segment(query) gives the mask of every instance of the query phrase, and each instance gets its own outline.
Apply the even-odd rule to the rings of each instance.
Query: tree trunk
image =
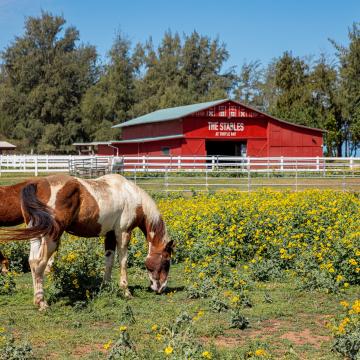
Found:
[[[341,142],[337,144],[337,157],[342,157],[342,142]]]

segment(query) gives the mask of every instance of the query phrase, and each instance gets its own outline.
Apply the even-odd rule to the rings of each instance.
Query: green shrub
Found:
[[[333,349],[338,352],[345,357],[352,360],[360,360],[360,297],[351,305],[345,301],[340,302],[346,308],[346,312],[337,319],[333,320],[333,324],[332,328],[335,338]]]
[[[2,251],[5,256],[9,259],[10,271],[21,272],[26,272],[30,271],[28,259],[29,256],[30,246],[28,241],[24,241],[20,242],[8,242],[4,244],[1,244],[0,250]]]
[[[15,342],[14,338],[11,336],[2,336],[0,343],[0,360],[34,360],[36,359],[34,355],[32,350],[32,346],[27,342],[19,343]]]
[[[0,295],[7,295],[12,294],[15,290],[15,284],[14,275],[10,272],[6,272],[8,273],[0,273]]]
[[[99,290],[102,282],[104,265],[103,262],[103,251],[100,242],[96,239],[78,239],[74,240],[65,240],[56,255],[55,260],[49,275],[50,282],[49,286],[50,302],[62,297],[67,297],[73,303],[81,301],[87,301],[93,297]]]

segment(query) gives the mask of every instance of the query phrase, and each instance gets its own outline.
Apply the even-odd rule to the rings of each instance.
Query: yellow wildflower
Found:
[[[207,359],[212,359],[212,356],[210,352],[209,351],[205,351],[201,354],[203,355],[201,356]]]
[[[266,351],[264,349],[260,348],[261,349],[257,349],[255,352],[255,356],[259,356],[262,357],[267,355]]]
[[[354,266],[356,266],[358,264],[356,260],[354,258],[350,258],[352,259],[349,259],[349,263]]]
[[[167,346],[164,350],[164,353],[167,355],[169,355],[173,353],[173,348],[171,346]]]
[[[353,312],[357,314],[360,314],[360,299],[359,299],[355,301],[352,307]]]
[[[103,345],[103,348],[106,350],[108,350],[110,347],[112,343],[112,340],[109,340],[108,342]]]

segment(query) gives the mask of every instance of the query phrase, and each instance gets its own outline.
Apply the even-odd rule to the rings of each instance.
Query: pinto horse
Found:
[[[94,180],[85,180],[65,175],[55,175],[42,178],[33,183],[29,183],[23,188],[21,206],[28,229],[22,229],[6,230],[6,238],[14,240],[31,240],[31,245],[29,261],[33,278],[34,292],[34,302],[41,310],[48,307],[44,298],[43,281],[45,268],[49,259],[57,248],[63,231],[79,236],[86,237],[105,236],[105,267],[104,282],[110,281],[116,246],[119,256],[121,273],[120,280],[120,286],[124,291],[126,296],[131,296],[128,286],[127,271],[127,252],[132,230],[136,227],[140,228],[144,234],[149,245],[148,254],[145,263],[151,283],[151,289],[160,294],[166,287],[173,244],[168,237],[165,224],[153,199],[143,190],[120,175],[112,174],[103,176]]]

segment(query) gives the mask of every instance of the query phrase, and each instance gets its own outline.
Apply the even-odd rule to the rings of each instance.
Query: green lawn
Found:
[[[90,302],[88,306],[81,309],[67,305],[65,300],[55,303],[45,312],[39,312],[32,304],[32,287],[30,273],[17,276],[17,292],[10,296],[0,295],[0,311],[1,327],[5,328],[6,333],[12,333],[17,340],[27,340],[32,344],[36,358],[43,359],[101,359],[106,358],[107,352],[102,346],[110,340],[116,340],[119,326],[124,324],[123,317],[125,306],[129,304],[133,311],[136,322],[128,326],[128,331],[138,351],[148,350],[155,354],[162,354],[165,345],[155,339],[155,334],[151,329],[152,325],[165,326],[172,323],[177,315],[184,311],[195,316],[201,309],[205,313],[195,324],[195,337],[206,349],[217,348],[221,359],[237,359],[253,345],[257,347],[266,347],[275,359],[340,359],[331,350],[332,337],[326,323],[335,315],[341,312],[340,300],[354,298],[360,292],[360,287],[353,287],[344,295],[327,294],[323,292],[298,292],[293,283],[256,283],[250,294],[253,307],[243,309],[243,314],[249,319],[250,327],[244,330],[230,329],[230,312],[217,313],[211,312],[210,299],[188,299],[183,278],[183,269],[181,265],[174,265],[171,270],[171,277],[167,294],[157,295],[147,290],[148,281],[145,271],[135,268],[130,269],[130,283],[134,297],[128,301],[113,293],[105,294]]]

